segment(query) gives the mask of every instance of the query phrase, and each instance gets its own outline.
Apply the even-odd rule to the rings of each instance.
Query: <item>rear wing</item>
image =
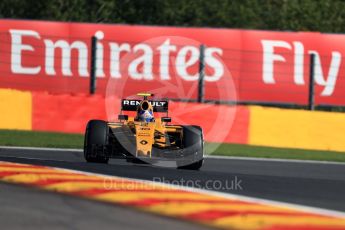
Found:
[[[121,110],[124,111],[137,111],[137,109],[140,104],[141,100],[127,99],[123,99],[121,105]],[[152,105],[154,113],[155,112],[168,112],[168,101],[166,100],[148,100],[151,105]]]

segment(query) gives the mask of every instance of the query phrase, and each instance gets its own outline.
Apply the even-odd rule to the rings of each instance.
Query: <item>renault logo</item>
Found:
[[[141,142],[140,140],[140,144],[145,145],[148,143],[146,140],[142,140]]]

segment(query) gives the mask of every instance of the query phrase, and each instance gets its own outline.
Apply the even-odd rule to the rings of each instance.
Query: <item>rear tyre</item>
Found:
[[[184,150],[184,156],[182,160],[177,161],[178,170],[179,169],[198,170],[202,167],[204,159],[203,153],[204,151],[204,144],[202,128],[199,126],[183,126],[183,138],[182,142]]]
[[[101,120],[90,120],[87,125],[85,133],[84,146],[84,157],[87,162],[98,163],[108,163],[109,159],[109,155],[108,157],[106,149],[108,144],[108,140],[109,128],[106,122]]]

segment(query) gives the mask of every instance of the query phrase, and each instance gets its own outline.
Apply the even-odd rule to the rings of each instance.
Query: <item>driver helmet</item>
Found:
[[[154,119],[153,112],[150,110],[142,110],[140,111],[139,112],[138,117],[140,121],[148,122],[152,122]]]

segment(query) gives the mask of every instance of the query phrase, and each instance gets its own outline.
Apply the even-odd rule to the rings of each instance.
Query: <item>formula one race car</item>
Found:
[[[118,116],[118,122],[108,122],[100,120],[90,120],[87,125],[85,134],[84,147],[84,156],[87,162],[108,163],[109,158],[125,158],[128,162],[153,164],[162,165],[167,162],[173,162],[175,167],[179,168],[196,170],[200,169],[203,163],[203,155],[204,147],[203,132],[201,127],[192,125],[170,125],[171,119],[168,115],[168,100],[150,100],[147,98],[154,95],[146,93],[140,93],[137,95],[144,98],[140,100],[134,99],[122,99],[121,112]],[[166,113],[166,117],[154,118],[154,112],[161,113]],[[129,111],[135,112],[135,116],[131,117],[122,112]]]

